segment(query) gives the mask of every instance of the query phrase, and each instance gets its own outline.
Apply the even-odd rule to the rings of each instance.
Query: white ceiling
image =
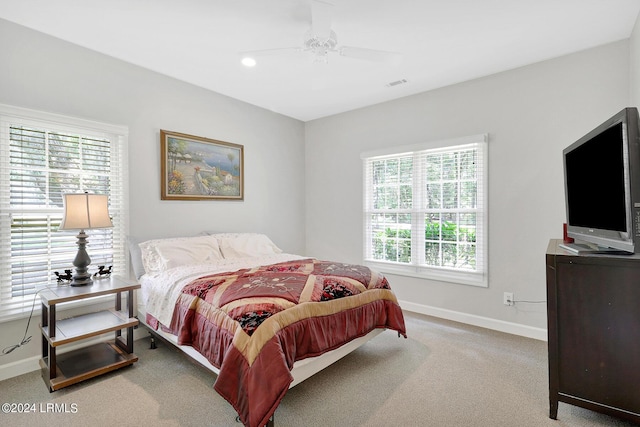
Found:
[[[249,68],[240,65],[240,51],[300,46],[311,21],[310,0],[0,0],[0,17],[76,44],[255,105],[301,120],[306,121],[484,76],[630,37],[640,9],[639,0],[325,0],[332,3],[332,28],[337,34],[339,44],[380,50],[400,52],[403,60],[398,64],[377,63],[332,54],[327,65],[311,62],[309,54],[299,52],[259,58],[257,67]],[[390,87],[386,84],[406,78],[407,84]]]

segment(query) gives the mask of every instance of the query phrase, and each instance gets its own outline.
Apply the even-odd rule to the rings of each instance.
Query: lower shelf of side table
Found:
[[[47,358],[40,359],[40,365],[42,369],[42,375],[51,392],[85,380],[135,363],[139,359],[134,353],[126,353],[116,345],[114,341],[109,342],[103,342],[65,353],[57,355],[56,372],[57,376],[54,378],[50,378]]]

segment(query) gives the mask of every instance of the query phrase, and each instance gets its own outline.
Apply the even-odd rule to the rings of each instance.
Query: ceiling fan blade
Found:
[[[330,37],[331,27],[332,9],[333,5],[319,0],[311,0],[311,12],[312,22],[311,29],[312,35],[320,39],[327,39]]]
[[[290,53],[301,52],[303,49],[300,47],[288,47],[284,48],[278,48],[258,50],[238,52],[242,58],[250,57],[270,56],[286,54]]]
[[[402,57],[401,53],[395,52],[385,51],[362,48],[346,46],[343,46],[338,49],[338,53],[343,56],[365,60],[397,64],[401,61]]]

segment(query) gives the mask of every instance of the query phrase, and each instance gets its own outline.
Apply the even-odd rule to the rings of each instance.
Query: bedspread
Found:
[[[233,405],[245,425],[253,427],[264,426],[284,396],[293,378],[290,372],[295,361],[322,354],[338,347],[377,328],[391,328],[406,337],[403,315],[385,277],[367,267],[310,259],[302,259],[226,273],[211,274],[194,280],[184,287],[177,301],[171,325],[179,343],[193,346],[221,371],[213,388]]]

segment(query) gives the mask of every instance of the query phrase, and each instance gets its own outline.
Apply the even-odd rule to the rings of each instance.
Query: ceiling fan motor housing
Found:
[[[304,50],[309,51],[313,53],[316,61],[327,62],[328,52],[336,52],[337,40],[337,34],[331,29],[328,38],[318,36],[312,33],[311,31],[307,33],[304,43]]]

